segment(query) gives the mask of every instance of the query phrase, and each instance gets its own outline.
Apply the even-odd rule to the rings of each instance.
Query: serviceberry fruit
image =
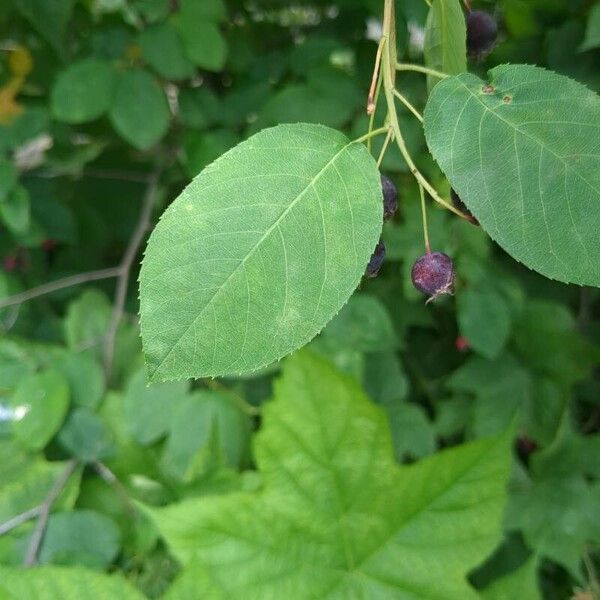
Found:
[[[478,221],[472,214],[458,195],[452,188],[450,193],[452,204],[466,216],[468,221],[474,225],[479,225]]]
[[[466,17],[467,43],[467,51],[470,56],[474,57],[478,57],[487,52],[491,49],[496,41],[498,33],[498,26],[495,19],[489,14],[483,11],[476,11],[468,12]]]
[[[444,253],[438,252],[428,252],[416,260],[412,267],[411,274],[412,282],[416,289],[429,296],[428,302],[444,294],[452,294],[454,283],[454,267],[452,259]]]
[[[390,219],[395,213],[397,209],[397,191],[393,182],[385,175],[381,175],[381,184],[384,202],[384,214],[383,216],[384,220]]]
[[[377,276],[385,258],[385,246],[383,240],[380,240],[377,245],[370,259],[365,271],[365,277],[369,278],[373,278]]]

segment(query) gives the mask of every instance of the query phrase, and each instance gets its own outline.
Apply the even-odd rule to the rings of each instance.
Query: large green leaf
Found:
[[[147,28],[139,35],[139,40],[142,56],[156,71],[160,75],[165,78],[177,80],[189,78],[194,75],[194,67],[185,54],[183,45],[173,26],[168,23],[162,23]]]
[[[465,20],[460,0],[433,0],[427,19],[425,33],[424,54],[425,64],[431,68],[452,75],[463,73],[467,70],[466,49],[466,31]],[[429,77],[428,86],[430,91],[437,82],[437,79]]]
[[[51,106],[53,115],[56,119],[70,123],[78,124],[93,120],[101,116],[109,109],[112,99],[115,80],[115,72],[112,66],[106,61],[93,58],[89,58],[74,63],[59,74],[52,90],[51,99]]]
[[[169,597],[245,599],[316,598],[477,599],[465,576],[491,550],[500,538],[499,524],[510,457],[508,436],[484,440],[440,453],[411,466],[399,467],[393,460],[389,430],[383,413],[371,403],[353,381],[338,373],[325,361],[305,351],[289,359],[275,390],[275,400],[263,408],[263,428],[256,439],[255,454],[264,485],[258,493],[236,493],[216,498],[189,499],[181,503],[149,511],[171,551],[187,568]]]
[[[69,388],[66,380],[59,372],[52,370],[48,370],[28,377],[22,380],[7,403],[13,409],[14,419],[12,425],[12,431],[15,438],[23,447],[33,450],[40,450],[46,445],[59,429],[65,417],[69,402]]]
[[[64,44],[64,34],[72,12],[76,0],[13,0],[14,5],[31,24],[57,51],[61,52]]]
[[[121,74],[117,84],[113,103],[109,114],[116,131],[127,141],[140,150],[146,149],[158,142],[166,132],[169,125],[170,115],[166,97],[160,86],[148,72],[142,69],[132,69]]]
[[[586,285],[600,285],[600,248],[596,226],[600,216],[600,154],[597,143],[600,132],[600,101],[596,95],[577,82],[540,68],[524,65],[503,65],[490,70],[488,84],[470,73],[446,79],[435,86],[425,110],[425,133],[430,150],[458,194],[489,234],[513,257],[550,278]]]
[[[310,341],[341,308],[359,282],[381,232],[382,199],[377,166],[365,147],[324,126],[300,124],[269,128],[248,139],[205,169],[166,210],[148,243],[140,277],[141,331],[151,381],[250,372],[273,362]]]
[[[31,569],[0,567],[0,579],[2,587],[10,594],[9,598],[13,599],[58,600],[116,600],[144,600],[143,596],[119,575],[108,576],[81,568],[51,567],[39,567]]]
[[[113,520],[99,513],[89,510],[74,510],[54,513],[49,519],[38,557],[39,563],[76,564],[97,568],[105,568],[115,559],[120,547],[120,533]]]

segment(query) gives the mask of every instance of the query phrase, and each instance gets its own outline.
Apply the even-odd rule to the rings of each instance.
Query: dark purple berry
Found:
[[[385,246],[383,240],[380,240],[377,245],[370,259],[365,271],[365,277],[372,278],[377,276],[385,258]]]
[[[496,41],[498,33],[498,26],[495,19],[489,14],[483,11],[475,11],[468,12],[466,19],[467,41],[467,52],[470,56],[477,57],[489,51],[493,46]]]
[[[431,297],[428,302],[443,294],[452,294],[454,283],[454,268],[452,259],[444,253],[438,252],[428,252],[416,260],[412,267],[411,274],[412,282],[416,289]]]
[[[478,221],[472,214],[458,195],[452,188],[450,193],[452,204],[466,216],[468,221],[474,225],[479,225]]]
[[[384,203],[384,212],[383,216],[384,220],[390,219],[395,213],[397,209],[397,191],[393,182],[385,175],[381,175],[381,181]]]

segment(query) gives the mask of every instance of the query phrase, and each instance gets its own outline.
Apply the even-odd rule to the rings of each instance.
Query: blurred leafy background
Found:
[[[238,142],[265,127],[284,122],[320,122],[358,137],[366,131],[365,101],[378,37],[381,2],[374,0],[284,2],[273,0],[6,0],[0,4],[0,533],[0,581],[10,598],[57,597],[32,594],[45,571],[23,583],[9,569],[26,561],[38,513],[13,528],[10,519],[41,504],[66,469],[70,475],[53,505],[37,557],[39,564],[86,567],[77,577],[96,599],[112,592],[93,572],[120,572],[132,587],[115,587],[111,597],[161,596],[180,571],[180,560],[136,503],[159,507],[185,500],[259,489],[262,483],[251,447],[280,366],[247,378],[146,385],[137,322],[136,278],[140,254],[131,237],[155,221],[162,210],[201,169]],[[370,399],[386,411],[396,460],[410,464],[447,447],[503,433],[516,422],[502,535],[492,556],[469,575],[473,585],[500,599],[512,588],[520,598],[591,598],[600,557],[600,380],[600,293],[546,280],[509,259],[480,229],[435,208],[430,209],[431,245],[455,258],[458,276],[456,296],[427,306],[411,286],[408,270],[423,248],[418,192],[400,155],[391,149],[381,167],[399,189],[400,211],[384,228],[387,258],[378,279],[365,281],[344,309],[309,347],[359,383]],[[476,74],[503,62],[537,64],[575,78],[597,91],[600,84],[600,4],[584,0],[472,0],[473,7],[489,11],[500,21],[500,41],[487,58],[469,64]],[[427,4],[422,0],[402,0],[397,7],[399,57],[420,63]],[[449,187],[427,152],[420,124],[404,111],[402,128],[420,167],[446,196]],[[1,300],[59,279],[109,269],[107,276],[7,306]],[[398,87],[418,107],[426,101],[426,80],[417,73],[401,73]],[[495,596],[489,583],[506,579]],[[157,201],[147,204],[149,187]]]

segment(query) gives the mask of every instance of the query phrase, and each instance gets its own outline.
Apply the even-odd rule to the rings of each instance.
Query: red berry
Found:
[[[464,352],[469,349],[469,344],[468,340],[464,337],[460,336],[456,338],[454,343],[456,350],[460,352]]]
[[[466,20],[467,40],[467,51],[470,56],[477,57],[489,51],[493,46],[496,41],[498,33],[498,26],[495,19],[490,15],[483,11],[472,11],[467,14]]]
[[[377,276],[385,258],[385,247],[384,243],[381,239],[377,245],[370,259],[365,271],[365,277],[372,278]]]
[[[478,221],[472,214],[458,195],[453,188],[450,193],[452,204],[466,216],[468,221],[474,225],[479,225]]]
[[[397,191],[394,183],[386,176],[381,174],[381,182],[384,204],[384,220],[388,220],[394,215],[397,210],[398,205],[397,202]]]
[[[416,289],[417,289],[430,297],[428,302],[444,294],[452,294],[454,283],[454,268],[452,259],[444,253],[436,252],[428,252],[416,260],[412,267],[411,274],[412,282]]]
[[[3,268],[5,272],[11,272],[17,269],[18,265],[18,261],[16,255],[8,255],[3,258]]]
[[[49,238],[44,240],[41,243],[41,247],[45,252],[49,252],[55,249],[57,245],[57,242],[53,239]]]

